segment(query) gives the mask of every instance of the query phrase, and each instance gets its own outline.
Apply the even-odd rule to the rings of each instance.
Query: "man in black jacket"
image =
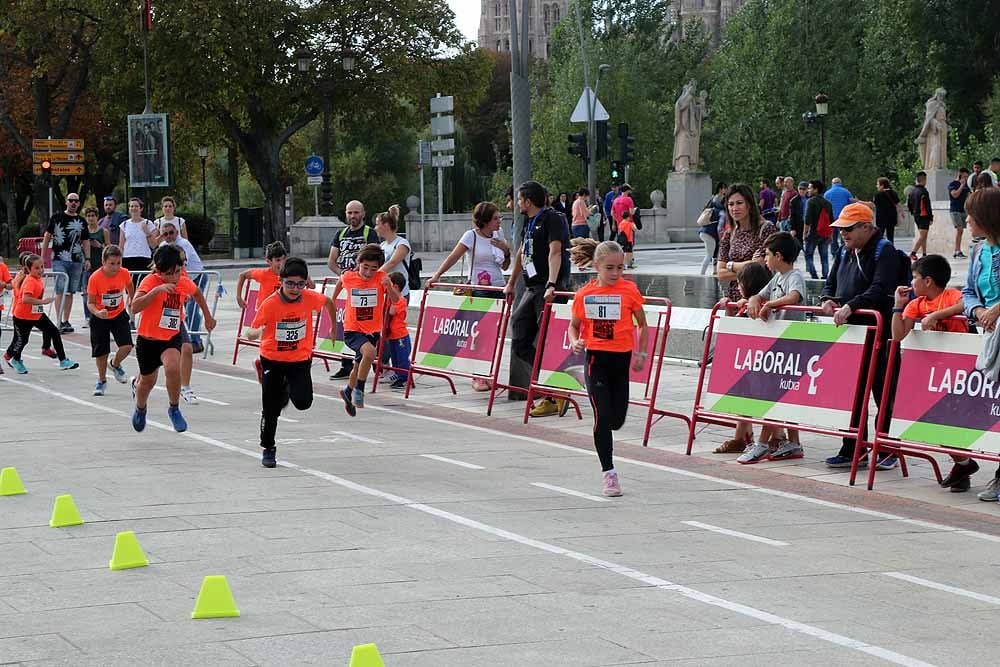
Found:
[[[885,240],[875,225],[872,208],[862,203],[847,205],[832,226],[840,234],[844,244],[843,250],[835,256],[833,267],[820,296],[824,313],[833,316],[835,325],[852,324],[875,326],[875,317],[855,314],[861,309],[874,310],[881,314],[883,326],[881,346],[877,357],[872,387],[872,394],[880,410],[891,411],[891,404],[881,406],[883,388],[885,383],[894,294],[900,274],[900,256],[892,244]],[[851,466],[855,447],[855,438],[845,438],[839,454],[826,460],[827,466],[833,468],[847,468]],[[852,427],[856,427],[863,405],[869,398],[860,391],[852,412]],[[884,455],[877,463],[877,470],[889,470],[896,466],[896,456]],[[866,357],[860,378],[867,378],[869,358]],[[863,436],[867,439],[867,424]]]
[[[809,184],[805,181],[801,181],[798,185],[797,191],[789,201],[789,213],[790,231],[799,243],[803,245],[803,237],[806,205],[808,198],[807,192]]]
[[[807,189],[808,200],[805,211],[804,226],[804,251],[807,270],[810,276],[814,279],[818,278],[813,261],[813,255],[815,248],[819,249],[822,271],[822,277],[825,281],[829,275],[828,258],[828,252],[832,246],[831,241],[832,232],[830,226],[833,220],[833,211],[832,204],[823,196],[824,188],[823,182],[819,180],[811,180]]]

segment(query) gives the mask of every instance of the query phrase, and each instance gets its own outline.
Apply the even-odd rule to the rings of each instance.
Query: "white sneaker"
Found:
[[[756,442],[747,445],[743,453],[737,458],[737,462],[741,464],[753,464],[767,459],[769,454],[769,446],[765,443]]]
[[[199,405],[198,399],[196,395],[193,390],[189,387],[181,387],[180,392],[181,396],[185,402],[194,405]]]

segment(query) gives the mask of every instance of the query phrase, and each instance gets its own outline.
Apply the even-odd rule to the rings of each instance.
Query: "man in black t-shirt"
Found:
[[[89,258],[85,257],[83,242],[89,239],[85,219],[79,215],[80,197],[77,193],[71,192],[66,197],[66,207],[64,211],[52,215],[45,229],[42,244],[42,257],[50,246],[52,251],[52,271],[64,273],[68,276],[68,280],[58,278],[55,282],[55,291],[57,295],[56,315],[59,319],[59,330],[63,333],[74,332],[70,319],[74,294],[81,290],[84,271],[89,270]]]
[[[525,289],[511,316],[510,324],[513,355],[530,366],[534,361],[541,317],[546,303],[553,301],[556,291],[567,291],[570,272],[569,251],[569,226],[565,216],[546,206],[547,192],[541,184],[534,181],[526,181],[518,190],[517,204],[527,219],[523,244],[516,256],[510,279],[505,288],[505,295],[513,294],[518,279],[523,277]],[[565,401],[558,402],[545,398],[532,412],[532,416],[545,416],[564,412]],[[518,398],[516,391],[511,399]]]
[[[328,259],[328,268],[338,276],[344,272],[356,268],[356,256],[365,245],[379,242],[378,236],[372,227],[367,226],[364,221],[365,215],[364,205],[360,201],[352,200],[346,205],[345,214],[348,226],[344,229],[338,230],[331,243],[331,247]],[[340,370],[330,376],[331,379],[341,379],[349,377],[354,364],[350,358],[346,358],[342,363]]]

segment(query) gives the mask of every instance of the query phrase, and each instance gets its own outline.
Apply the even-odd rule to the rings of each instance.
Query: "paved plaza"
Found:
[[[381,387],[355,419],[347,417],[322,364],[313,367],[317,399],[309,412],[286,411],[279,427],[278,469],[261,468],[257,438],[261,394],[251,366],[255,350],[243,349],[238,366],[229,365],[238,312],[231,295],[220,302],[215,358],[197,362],[194,380],[202,404],[182,407],[191,429],[178,435],[167,426],[165,391],[152,393],[146,433],[131,430],[129,388],[112,382],[106,397],[91,397],[94,377],[85,332],[67,335],[67,352],[82,364],[78,371],[59,372],[51,360],[26,358],[31,374],[0,378],[0,467],[16,466],[29,493],[0,500],[0,665],[348,665],[352,645],[375,642],[388,666],[596,665],[948,665],[990,663],[997,653],[992,624],[1000,620],[1000,580],[997,576],[1000,506],[938,489],[926,464],[913,461],[909,480],[896,471],[879,473],[875,492],[846,486],[846,472],[830,472],[819,463],[840,445],[828,438],[805,438],[806,459],[744,467],[710,452],[727,431],[712,426],[699,433],[693,457],[683,456],[687,428],[677,419],[658,423],[648,448],[643,448],[637,409],[619,436],[616,463],[626,495],[613,500],[600,497],[600,471],[590,440],[591,415],[520,422],[522,404],[501,400],[493,417],[485,417],[485,398],[460,380],[455,398],[441,381],[420,378],[411,400]],[[239,619],[190,620],[205,575],[226,575],[240,612]],[[660,392],[663,407],[689,412],[698,369],[668,363]],[[108,569],[116,532],[134,530],[151,565],[115,573]],[[66,528],[47,527],[54,497],[71,493],[86,523]],[[981,487],[993,470],[986,465],[972,482]],[[26,351],[37,357],[37,335]]]

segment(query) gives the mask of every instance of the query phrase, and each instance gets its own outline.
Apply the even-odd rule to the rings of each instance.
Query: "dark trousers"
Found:
[[[595,447],[604,472],[613,469],[613,431],[620,429],[624,423],[629,405],[629,370],[632,352],[588,351],[586,355],[585,375],[590,401],[595,415],[594,434]]]
[[[895,368],[893,378],[891,378],[892,388],[889,394],[889,401],[886,405],[882,405],[882,396],[886,378],[890,341],[886,340],[882,344],[877,356],[872,386],[872,395],[878,407],[879,417],[884,410],[886,417],[885,426],[887,430],[891,419],[892,405],[892,399],[898,379],[899,363]],[[851,427],[857,428],[862,407],[868,401],[868,397],[863,391],[859,391],[852,412]],[[845,437],[839,455],[846,457],[852,457],[855,449],[855,438]],[[867,358],[862,368],[861,383],[866,381],[870,366],[870,362]],[[867,440],[868,434],[868,426],[866,421],[862,433],[863,437]]]
[[[262,414],[260,426],[260,442],[262,448],[274,448],[278,418],[290,400],[297,410],[305,410],[312,406],[313,398],[313,389],[311,375],[311,360],[296,362],[278,362],[261,357],[262,375]]]
[[[884,238],[888,239],[892,243],[894,243],[894,236],[895,226],[889,226],[882,230]]]
[[[50,330],[43,330],[42,333],[43,337],[42,344],[42,350],[52,347],[52,338]],[[9,355],[13,356],[15,345],[19,337],[17,328],[15,327],[12,333],[12,339],[6,351]]]
[[[26,347],[32,329],[37,329],[43,333],[43,337],[49,337],[60,362],[66,358],[60,333],[57,328],[46,315],[42,314],[38,320],[29,320],[13,318],[15,333],[11,353],[14,359],[20,360],[22,351]]]
[[[512,364],[519,361],[530,369],[533,365],[536,351],[537,339],[540,329],[541,318],[545,305],[545,285],[525,287],[524,291],[516,305],[510,318],[511,344],[512,354],[517,359],[512,359]],[[530,378],[521,383],[515,381],[515,376],[512,371],[511,378],[511,385],[526,389]],[[556,289],[563,292],[566,288],[565,284],[559,284]],[[512,392],[511,398],[516,398],[516,392]],[[556,300],[563,303],[565,298]],[[517,380],[523,379],[518,375]]]

